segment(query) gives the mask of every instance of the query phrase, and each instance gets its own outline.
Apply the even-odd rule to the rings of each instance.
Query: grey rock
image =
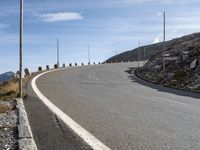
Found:
[[[195,69],[197,64],[197,59],[198,58],[194,59],[190,65],[190,69]]]
[[[29,68],[26,68],[24,69],[25,75],[31,75],[31,72]]]

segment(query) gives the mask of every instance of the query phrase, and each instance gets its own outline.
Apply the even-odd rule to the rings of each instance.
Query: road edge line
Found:
[[[31,85],[34,91],[41,101],[59,118],[76,134],[87,144],[93,149],[96,150],[112,150],[104,144],[94,136],[85,129],[75,121],[66,114],[56,106],[46,97],[40,92],[36,85],[36,80],[43,75],[47,74],[48,73],[63,70],[65,69],[58,69],[56,70],[52,70],[45,72],[42,73],[33,78],[31,82]]]

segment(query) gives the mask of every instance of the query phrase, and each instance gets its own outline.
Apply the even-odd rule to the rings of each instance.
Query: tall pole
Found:
[[[138,69],[140,66],[139,62],[140,60],[140,41],[139,41],[138,54]]]
[[[165,16],[165,10],[163,13],[163,74],[165,74],[165,45],[166,47],[165,42],[165,33],[166,35],[165,31],[166,33],[165,29],[166,31],[165,23],[166,25]]]
[[[59,39],[57,37],[57,65],[59,68]]]
[[[143,62],[143,66],[145,64],[146,56],[146,47],[144,47],[144,55]]]
[[[23,67],[22,65],[23,61],[22,63],[23,48],[23,0],[20,0],[20,42],[19,40],[20,44],[19,49],[20,47],[19,57],[20,61],[19,59],[19,98],[22,98],[23,94],[21,93],[23,93],[22,89],[23,91],[22,82],[22,67]]]
[[[88,63],[90,66],[90,46],[88,44]]]
[[[116,57],[115,61],[117,64],[117,50],[115,50],[115,59]]]

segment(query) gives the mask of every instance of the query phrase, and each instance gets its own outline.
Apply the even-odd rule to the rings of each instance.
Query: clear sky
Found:
[[[87,46],[89,43],[91,54],[91,62],[101,62],[114,55],[116,50],[120,53],[127,50],[132,49],[138,46],[139,39],[143,45],[150,44],[157,42],[162,41],[162,13],[164,9],[166,11],[167,35],[167,39],[171,39],[177,37],[187,34],[200,31],[200,0],[135,0],[24,0],[24,67],[28,67],[32,70],[36,70],[38,66],[52,65],[56,63],[56,38],[60,38],[60,59],[61,63],[73,63],[77,62],[79,63],[88,61]],[[0,0],[0,73],[8,71],[16,71],[18,67],[19,51],[19,0]]]

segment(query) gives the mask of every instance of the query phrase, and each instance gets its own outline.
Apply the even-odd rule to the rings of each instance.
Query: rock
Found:
[[[26,68],[24,69],[25,75],[31,75],[31,73],[29,68]]]
[[[166,80],[171,80],[174,75],[174,73],[167,73],[166,78]]]
[[[197,64],[197,59],[198,58],[194,59],[190,65],[190,69],[195,69]]]
[[[163,67],[161,65],[157,65],[152,68],[155,70],[159,70]]]
[[[165,60],[174,61],[178,60],[180,58],[178,57],[166,57]]]

